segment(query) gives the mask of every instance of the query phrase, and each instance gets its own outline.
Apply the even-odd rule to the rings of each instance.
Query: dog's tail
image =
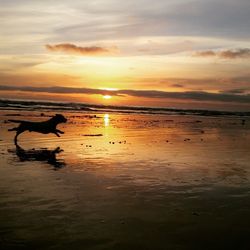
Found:
[[[17,123],[21,123],[24,121],[18,120],[8,120],[10,122]],[[13,129],[8,129],[8,131],[16,131],[19,129],[17,128],[11,128]]]
[[[17,131],[18,128],[11,128],[13,129],[8,129],[8,131]]]
[[[20,120],[7,120],[10,122],[17,123],[21,123],[25,121]]]

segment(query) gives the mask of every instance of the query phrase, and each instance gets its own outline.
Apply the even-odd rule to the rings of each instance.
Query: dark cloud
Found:
[[[223,91],[219,92],[221,93],[230,94],[243,94],[248,92],[249,91],[249,87],[248,89],[246,88],[239,88],[235,89],[231,89]]]
[[[175,84],[172,84],[171,87],[179,88],[183,88],[185,86],[182,84],[177,84],[179,83]]]
[[[194,54],[195,56],[204,57],[216,57],[225,59],[229,59],[246,58],[250,58],[250,49],[248,48],[240,48],[238,49],[231,50],[217,51],[209,50],[205,51],[201,51],[197,52]]]
[[[187,100],[206,101],[210,101],[229,102],[250,103],[250,95],[240,95],[230,94],[216,93],[212,93],[201,91],[197,91],[175,92],[166,92],[162,91],[146,90],[145,91],[141,90],[122,90],[118,93],[137,97],[158,98],[163,98],[178,99]]]
[[[51,87],[42,87],[22,86],[12,86],[0,85],[0,91],[16,91],[35,92],[47,93],[66,94],[105,94],[109,91],[99,89],[83,88],[62,87],[57,86]]]
[[[215,52],[211,50],[206,50],[208,51],[201,51],[197,52],[194,54],[195,56],[204,57],[216,56],[216,53]]]
[[[231,59],[238,58],[250,58],[250,49],[246,48],[243,49],[231,50],[222,51],[220,54],[220,57],[225,58]]]
[[[178,78],[174,77],[158,78],[143,78],[139,79],[138,83],[144,83],[144,86],[149,86],[149,87],[153,85],[157,87],[185,87],[186,91],[187,89],[197,91],[206,90],[204,91],[214,90],[222,90],[239,88],[242,89],[248,88],[250,85],[250,75],[238,75],[240,76],[230,77],[220,77],[198,78]]]
[[[55,52],[62,52],[70,54],[85,55],[93,55],[91,56],[97,55],[101,55],[114,54],[118,52],[118,49],[115,47],[110,48],[98,47],[99,46],[83,47],[77,46],[73,44],[67,43],[64,43],[60,44],[50,45],[48,44],[44,46],[50,51]]]
[[[172,92],[159,91],[153,90],[120,90],[114,91],[97,89],[85,88],[57,87],[59,86],[51,87],[42,87],[20,86],[14,86],[0,85],[0,91],[14,91],[37,92],[49,93],[62,94],[94,94],[105,95],[107,94],[115,96],[124,96],[128,95],[129,96],[149,98],[171,99],[188,100],[202,101],[219,102],[227,102],[246,103],[250,103],[250,95],[248,94],[241,95],[233,93],[212,93],[201,91]]]

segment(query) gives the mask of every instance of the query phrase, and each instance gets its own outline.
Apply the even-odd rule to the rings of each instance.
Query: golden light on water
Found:
[[[109,114],[105,114],[103,118],[104,120],[104,126],[107,127],[109,126],[110,119]]]

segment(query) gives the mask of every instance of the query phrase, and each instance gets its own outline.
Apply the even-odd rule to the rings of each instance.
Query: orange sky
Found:
[[[250,110],[250,75],[249,71],[250,53],[249,31],[250,23],[249,18],[250,2],[243,0],[236,1],[228,0],[209,1],[195,0],[157,1],[153,6],[149,0],[128,1],[100,0],[87,2],[83,1],[52,1],[11,0],[3,1],[0,12],[1,27],[0,40],[0,97],[4,98],[70,101],[97,103],[116,105],[163,106],[169,107]],[[45,90],[49,87],[66,87],[69,91],[58,92]],[[99,89],[112,89],[112,93],[100,93]],[[112,96],[110,98],[103,98],[104,94]],[[30,87],[28,91],[19,87]],[[114,91],[121,91],[117,95]]]

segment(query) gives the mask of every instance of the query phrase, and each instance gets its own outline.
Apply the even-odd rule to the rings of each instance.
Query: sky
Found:
[[[80,0],[45,0],[41,1],[31,0],[0,0],[0,98],[9,99],[65,101],[117,105],[124,105],[231,110],[250,110],[250,0],[136,0],[94,0],[90,1]]]

